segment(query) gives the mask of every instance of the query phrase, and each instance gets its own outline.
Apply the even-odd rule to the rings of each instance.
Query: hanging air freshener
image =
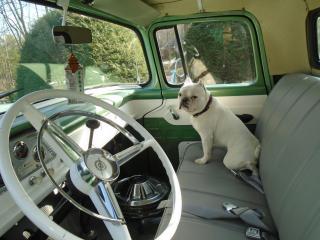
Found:
[[[78,60],[74,54],[72,52],[69,57],[68,62],[65,68],[65,72],[68,89],[73,91],[84,92],[84,69],[81,64],[79,64]]]

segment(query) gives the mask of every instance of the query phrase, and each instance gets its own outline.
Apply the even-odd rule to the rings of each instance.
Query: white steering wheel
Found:
[[[76,240],[81,239],[66,230],[51,220],[46,214],[42,212],[27,194],[19,180],[16,174],[11,161],[9,145],[10,130],[14,121],[21,112],[37,131],[43,131],[43,137],[57,154],[70,168],[70,176],[73,183],[78,190],[88,195],[97,209],[99,214],[96,213],[90,214],[103,220],[111,235],[115,239],[127,240],[131,238],[120,208],[110,185],[119,175],[119,167],[141,152],[150,147],[155,151],[162,163],[168,176],[171,185],[172,209],[172,213],[171,218],[166,228],[156,239],[159,240],[166,240],[172,238],[178,226],[181,216],[182,205],[181,192],[178,180],[174,170],[168,158],[162,148],[147,130],[142,127],[139,123],[129,116],[111,105],[99,99],[82,93],[63,90],[42,90],[25,96],[16,101],[5,114],[0,123],[0,150],[2,157],[0,163],[0,171],[5,184],[13,199],[27,217],[46,234],[54,239]],[[92,148],[85,151],[75,142],[57,125],[33,106],[33,103],[51,98],[65,98],[91,104],[103,108],[124,120],[144,138],[143,142],[139,142],[129,133],[124,132],[134,145],[113,156],[109,153],[102,149]],[[82,210],[80,205],[78,208]]]

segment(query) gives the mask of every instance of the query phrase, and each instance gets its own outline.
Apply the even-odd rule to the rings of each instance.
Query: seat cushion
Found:
[[[181,143],[179,147],[180,159],[181,163],[178,170],[178,176],[182,193],[183,212],[181,221],[177,231],[173,239],[208,239],[208,235],[212,239],[245,239],[245,231],[248,226],[240,220],[208,220],[189,214],[188,209],[198,208],[203,211],[207,209],[216,209],[223,212],[222,204],[225,202],[230,202],[238,206],[244,206],[252,208],[257,208],[263,211],[265,214],[264,222],[270,226],[275,231],[274,225],[265,200],[265,196],[243,182],[236,177],[224,166],[222,161],[227,149],[219,148],[214,148],[212,154],[212,160],[205,165],[198,165],[194,163],[194,160],[202,156],[202,147],[201,142],[194,142],[190,143]],[[171,206],[169,205],[165,212],[160,225],[158,233],[162,231],[168,223],[171,212]]]
[[[178,152],[183,152],[183,158],[181,159],[181,163],[178,170],[178,175],[181,189],[184,190],[194,191],[211,194],[212,195],[223,196],[232,199],[264,205],[265,203],[265,196],[234,176],[223,164],[223,159],[226,153],[226,149],[215,147],[212,152],[212,160],[205,165],[199,165],[194,163],[194,159],[200,158],[203,154],[201,142],[195,142],[191,143],[181,143],[179,149],[183,149]],[[187,147],[183,146],[187,145]]]
[[[199,218],[183,213],[181,219],[180,223],[176,232],[172,239],[177,240],[209,240],[221,240],[225,239],[232,240],[246,240],[245,233],[246,227],[240,224],[236,221],[232,220],[225,221],[217,220],[206,220]],[[161,224],[160,229],[164,228],[169,221],[170,217],[170,210],[167,210],[165,215],[163,216]]]
[[[264,107],[259,121],[257,127],[257,131],[256,135],[259,136],[262,146],[260,158],[260,173],[268,202],[273,217],[279,231],[280,238],[285,240],[304,239],[319,239],[320,233],[320,189],[318,183],[320,175],[319,171],[320,167],[320,134],[319,130],[320,118],[320,79],[316,77],[303,74],[292,74],[282,78],[270,95]]]
[[[215,159],[211,162],[204,166],[196,166],[192,161],[202,155],[200,143],[188,146],[182,152],[182,161],[178,174],[182,190],[183,211],[185,212],[189,206],[197,207],[201,209],[219,207],[223,202],[228,201],[240,206],[256,207],[262,209],[266,213],[265,222],[271,226],[273,219],[281,240],[318,240],[320,235],[320,189],[318,183],[320,175],[320,135],[319,131],[320,117],[320,78],[304,74],[291,74],[283,77],[272,91],[266,102],[257,124],[256,135],[259,139],[261,144],[261,150],[259,162],[260,168],[260,174],[265,192],[264,196],[234,177],[222,164],[223,155],[222,150],[215,149],[213,153]],[[176,235],[175,239],[232,239],[244,239],[240,233],[244,225],[239,221],[206,220],[184,214]],[[166,209],[164,220],[170,212]],[[166,224],[165,219],[161,224],[162,229]]]

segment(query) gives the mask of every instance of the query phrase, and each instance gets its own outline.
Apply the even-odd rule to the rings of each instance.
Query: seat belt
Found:
[[[252,233],[252,229],[258,231],[259,231],[259,235],[264,237],[259,238],[249,237],[247,238],[254,239],[270,239],[266,237],[269,235],[274,235],[271,230],[262,220],[264,214],[261,210],[257,209],[253,209],[246,207],[240,207],[228,202],[222,203],[223,209],[214,209],[196,206],[189,205],[184,207],[183,211],[187,213],[207,220],[228,219],[239,219],[251,227],[247,228],[246,235],[252,236],[249,234]],[[260,230],[263,232],[260,234]]]
[[[243,222],[247,223],[248,225],[257,227],[268,232],[271,232],[270,228],[261,220],[264,216],[264,214],[261,210],[257,209],[253,209],[246,207],[238,207],[231,203],[225,202],[223,205],[224,209],[228,212],[233,214],[240,218]]]
[[[229,170],[233,173],[232,174],[239,178],[243,181],[248,184],[252,187],[254,188],[261,193],[264,194],[263,186],[261,180],[258,176],[249,173],[247,173],[251,171],[249,170],[245,169],[247,170],[234,171],[236,170]]]

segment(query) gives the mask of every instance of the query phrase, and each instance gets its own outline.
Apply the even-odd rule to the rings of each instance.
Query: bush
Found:
[[[186,34],[185,38],[187,54],[189,60],[194,52],[192,48],[196,47],[202,60],[210,72],[216,77],[217,83],[230,83],[250,81],[254,79],[255,77],[254,61],[252,47],[249,30],[239,22],[208,22],[204,23],[195,23],[191,25]],[[230,38],[226,35],[230,33]]]
[[[68,24],[79,26],[86,27],[92,30],[93,42],[90,44],[72,45],[72,50],[81,64],[89,70],[98,69],[100,78],[91,79],[85,79],[85,85],[96,85],[104,83],[101,79],[107,79],[106,84],[111,83],[137,83],[137,76],[143,80],[147,80],[148,73],[143,52],[139,40],[133,31],[124,27],[96,19],[73,14],[68,14]],[[44,15],[36,21],[27,35],[21,51],[20,61],[20,65],[17,69],[17,88],[25,88],[17,95],[20,97],[29,92],[34,91],[36,87],[35,83],[41,88],[51,88],[54,84],[52,80],[50,64],[66,64],[71,48],[55,44],[52,35],[52,28],[56,25],[61,25],[61,20],[62,16],[59,11],[53,10]],[[47,74],[39,74],[37,71],[42,68],[47,69]],[[40,68],[35,65],[30,65],[31,63],[40,64]]]

